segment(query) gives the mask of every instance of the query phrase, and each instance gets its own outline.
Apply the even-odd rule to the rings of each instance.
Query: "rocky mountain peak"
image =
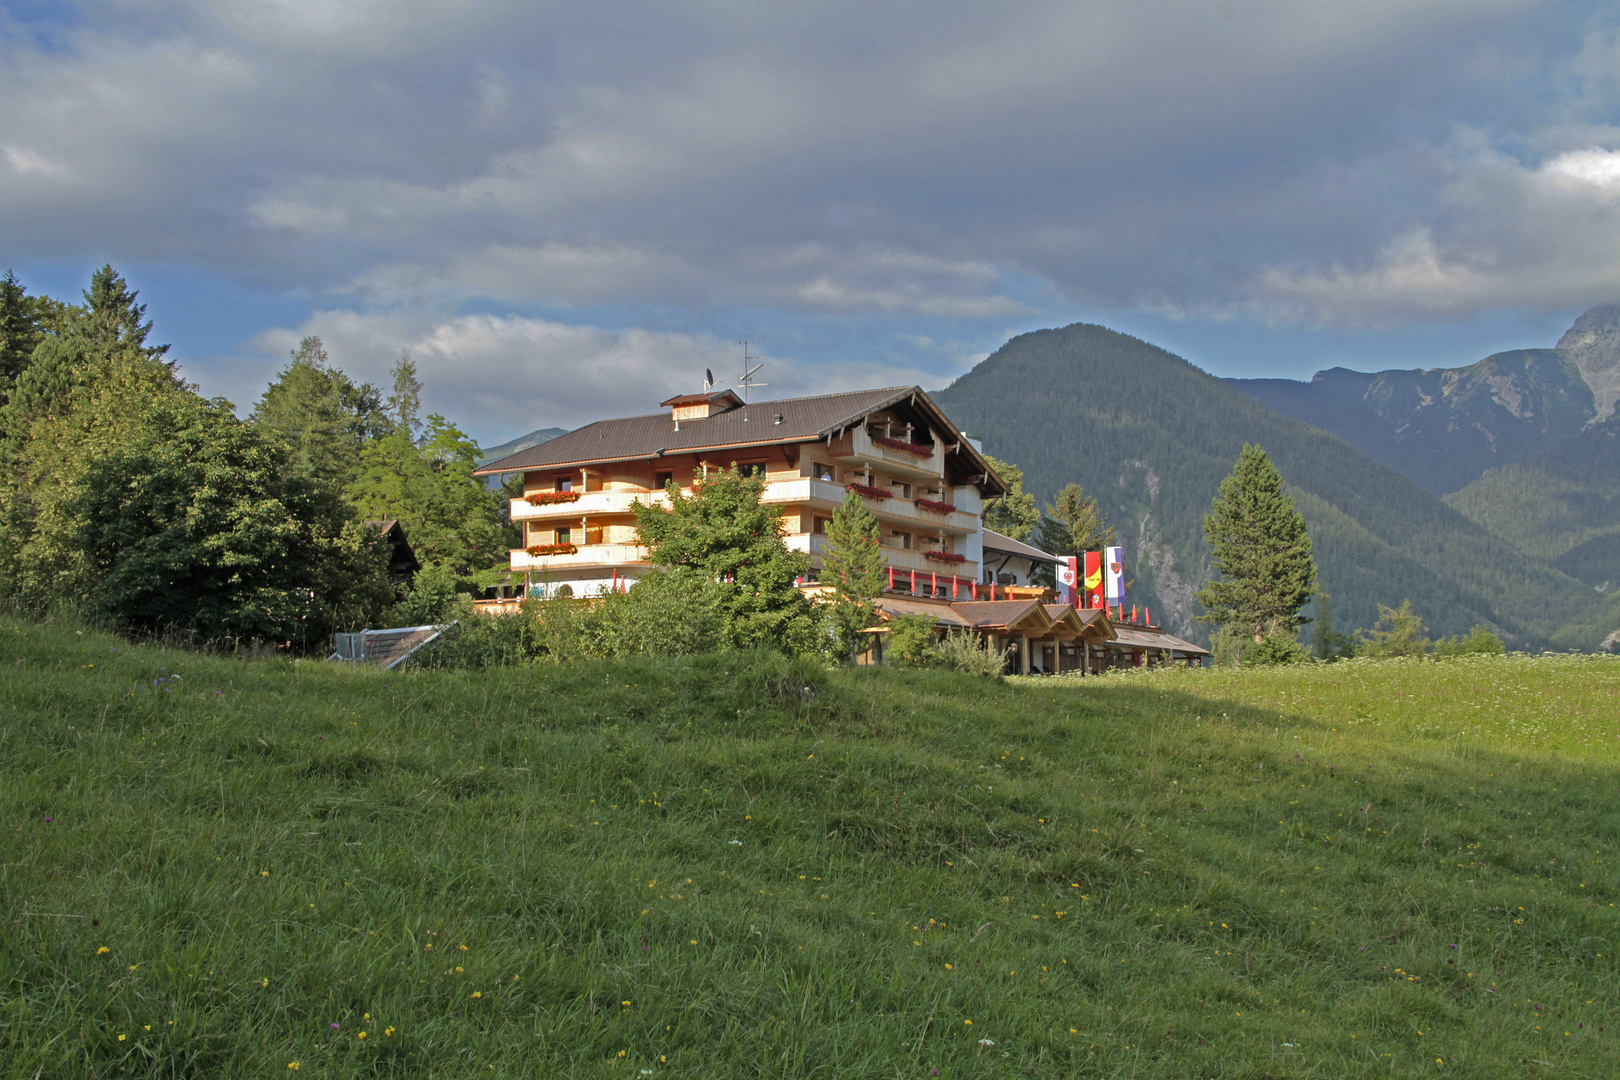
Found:
[[[1620,304],[1605,304],[1592,307],[1582,314],[1558,342],[1557,348],[1573,361],[1592,391],[1596,408],[1595,421],[1602,421],[1613,415],[1620,400]]]

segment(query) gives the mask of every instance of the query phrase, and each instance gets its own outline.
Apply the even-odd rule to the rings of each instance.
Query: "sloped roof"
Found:
[[[970,601],[954,603],[950,607],[977,629],[1010,628],[1032,621],[1035,629],[1044,630],[1052,625],[1053,619],[1041,603],[1035,600],[1012,600],[1008,601]]]
[[[675,423],[669,412],[599,421],[479,468],[478,475],[584,463],[629,460],[674,453],[800,441],[821,437],[854,423],[866,415],[910,396],[915,387],[892,387],[880,389],[761,402],[735,407],[706,418]],[[774,422],[779,413],[783,422]]]
[[[1179,638],[1162,632],[1122,628],[1116,630],[1116,640],[1119,645],[1131,647],[1163,649],[1199,655],[1211,655],[1208,650]]]
[[[996,551],[1006,554],[1010,554],[1038,561],[1055,563],[1064,561],[1064,557],[1054,555],[985,527],[983,531],[983,549]]]
[[[675,422],[669,412],[599,421],[482,466],[474,472],[476,476],[654,458],[673,453],[713,452],[723,454],[726,450],[804,442],[840,433],[874,412],[909,401],[957,440],[943,449],[962,474],[983,475],[981,489],[991,496],[1007,492],[1007,486],[932,399],[919,386],[891,387],[738,405],[705,418]],[[729,390],[709,395],[688,395],[704,401],[723,396],[736,400]]]
[[[936,602],[921,601],[889,596],[881,596],[873,602],[885,618],[893,619],[908,615],[917,615],[936,620],[940,625],[953,629],[965,629],[973,625],[950,606]]]

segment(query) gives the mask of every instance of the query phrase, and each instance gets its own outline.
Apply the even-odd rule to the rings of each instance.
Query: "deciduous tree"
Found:
[[[400,519],[419,561],[465,576],[503,562],[516,540],[504,522],[502,499],[473,474],[479,455],[479,447],[441,415],[430,415],[421,439],[414,442],[402,426],[360,450],[358,474],[345,490],[362,519]]]
[[[236,419],[225,401],[206,402],[189,395],[177,395],[149,407],[137,437],[89,466],[77,487],[80,523],[76,538],[96,581],[88,591],[92,605],[122,626],[143,630],[187,629],[205,640],[244,639],[324,648],[332,628],[365,623],[391,599],[386,554],[377,536],[355,519],[336,491],[286,469],[281,446],[263,432]]]
[[[1040,513],[1034,496],[1023,491],[1023,471],[1016,465],[985,455],[987,461],[993,470],[1011,489],[1009,494],[988,504],[982,515],[986,527],[1017,540],[1028,541],[1040,518]]]
[[[706,476],[689,497],[675,487],[668,488],[669,508],[633,503],[639,541],[649,549],[651,561],[659,568],[696,570],[727,588],[723,603],[727,642],[732,648],[773,647],[794,654],[821,651],[826,643],[820,624],[795,582],[808,571],[808,556],[786,549],[781,509],[761,505],[765,481],[759,476],[744,477],[734,468]]]

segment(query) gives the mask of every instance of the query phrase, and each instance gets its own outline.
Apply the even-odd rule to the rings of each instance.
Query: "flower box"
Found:
[[[947,515],[956,511],[957,507],[952,503],[923,498],[914,498],[914,505],[921,509]]]
[[[890,437],[871,434],[870,441],[875,445],[897,450],[923,458],[928,458],[934,456],[932,448]]]
[[[852,491],[866,498],[882,500],[890,498],[893,494],[890,489],[852,482],[845,485],[847,490]]]
[[[525,501],[532,506],[540,506],[575,502],[580,499],[582,493],[571,491],[553,491],[533,493],[525,496]]]
[[[578,546],[572,543],[559,543],[557,544],[549,544],[537,545],[527,548],[527,554],[534,557],[557,555],[572,555],[578,553]]]
[[[925,558],[936,561],[950,563],[963,563],[966,559],[964,554],[941,551],[930,550],[923,553]]]

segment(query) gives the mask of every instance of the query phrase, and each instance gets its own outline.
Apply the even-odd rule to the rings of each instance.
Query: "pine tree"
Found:
[[[820,582],[834,586],[836,593],[829,612],[843,655],[847,657],[859,650],[861,632],[872,625],[876,610],[873,602],[883,588],[885,577],[885,561],[881,548],[881,534],[878,521],[868,508],[865,498],[850,490],[828,526]]]
[[[90,289],[82,293],[89,311],[82,328],[94,350],[105,353],[121,347],[140,350],[147,357],[155,359],[166,354],[170,345],[148,346],[144,343],[152,327],[151,321],[143,322],[147,307],[136,303],[138,292],[129,290],[127,282],[108,264],[93,274]]]
[[[1016,465],[985,455],[986,460],[992,469],[1010,488],[1009,494],[985,507],[982,517],[986,527],[1018,541],[1027,541],[1041,518],[1034,495],[1023,492],[1023,471]]]
[[[1304,519],[1283,489],[1283,480],[1262,448],[1245,444],[1230,476],[1221,482],[1210,513],[1204,517],[1204,531],[1221,578],[1211,582],[1196,595],[1208,613],[1197,618],[1252,637],[1257,643],[1281,634],[1291,639],[1305,619],[1299,614],[1316,590],[1316,568]]]

